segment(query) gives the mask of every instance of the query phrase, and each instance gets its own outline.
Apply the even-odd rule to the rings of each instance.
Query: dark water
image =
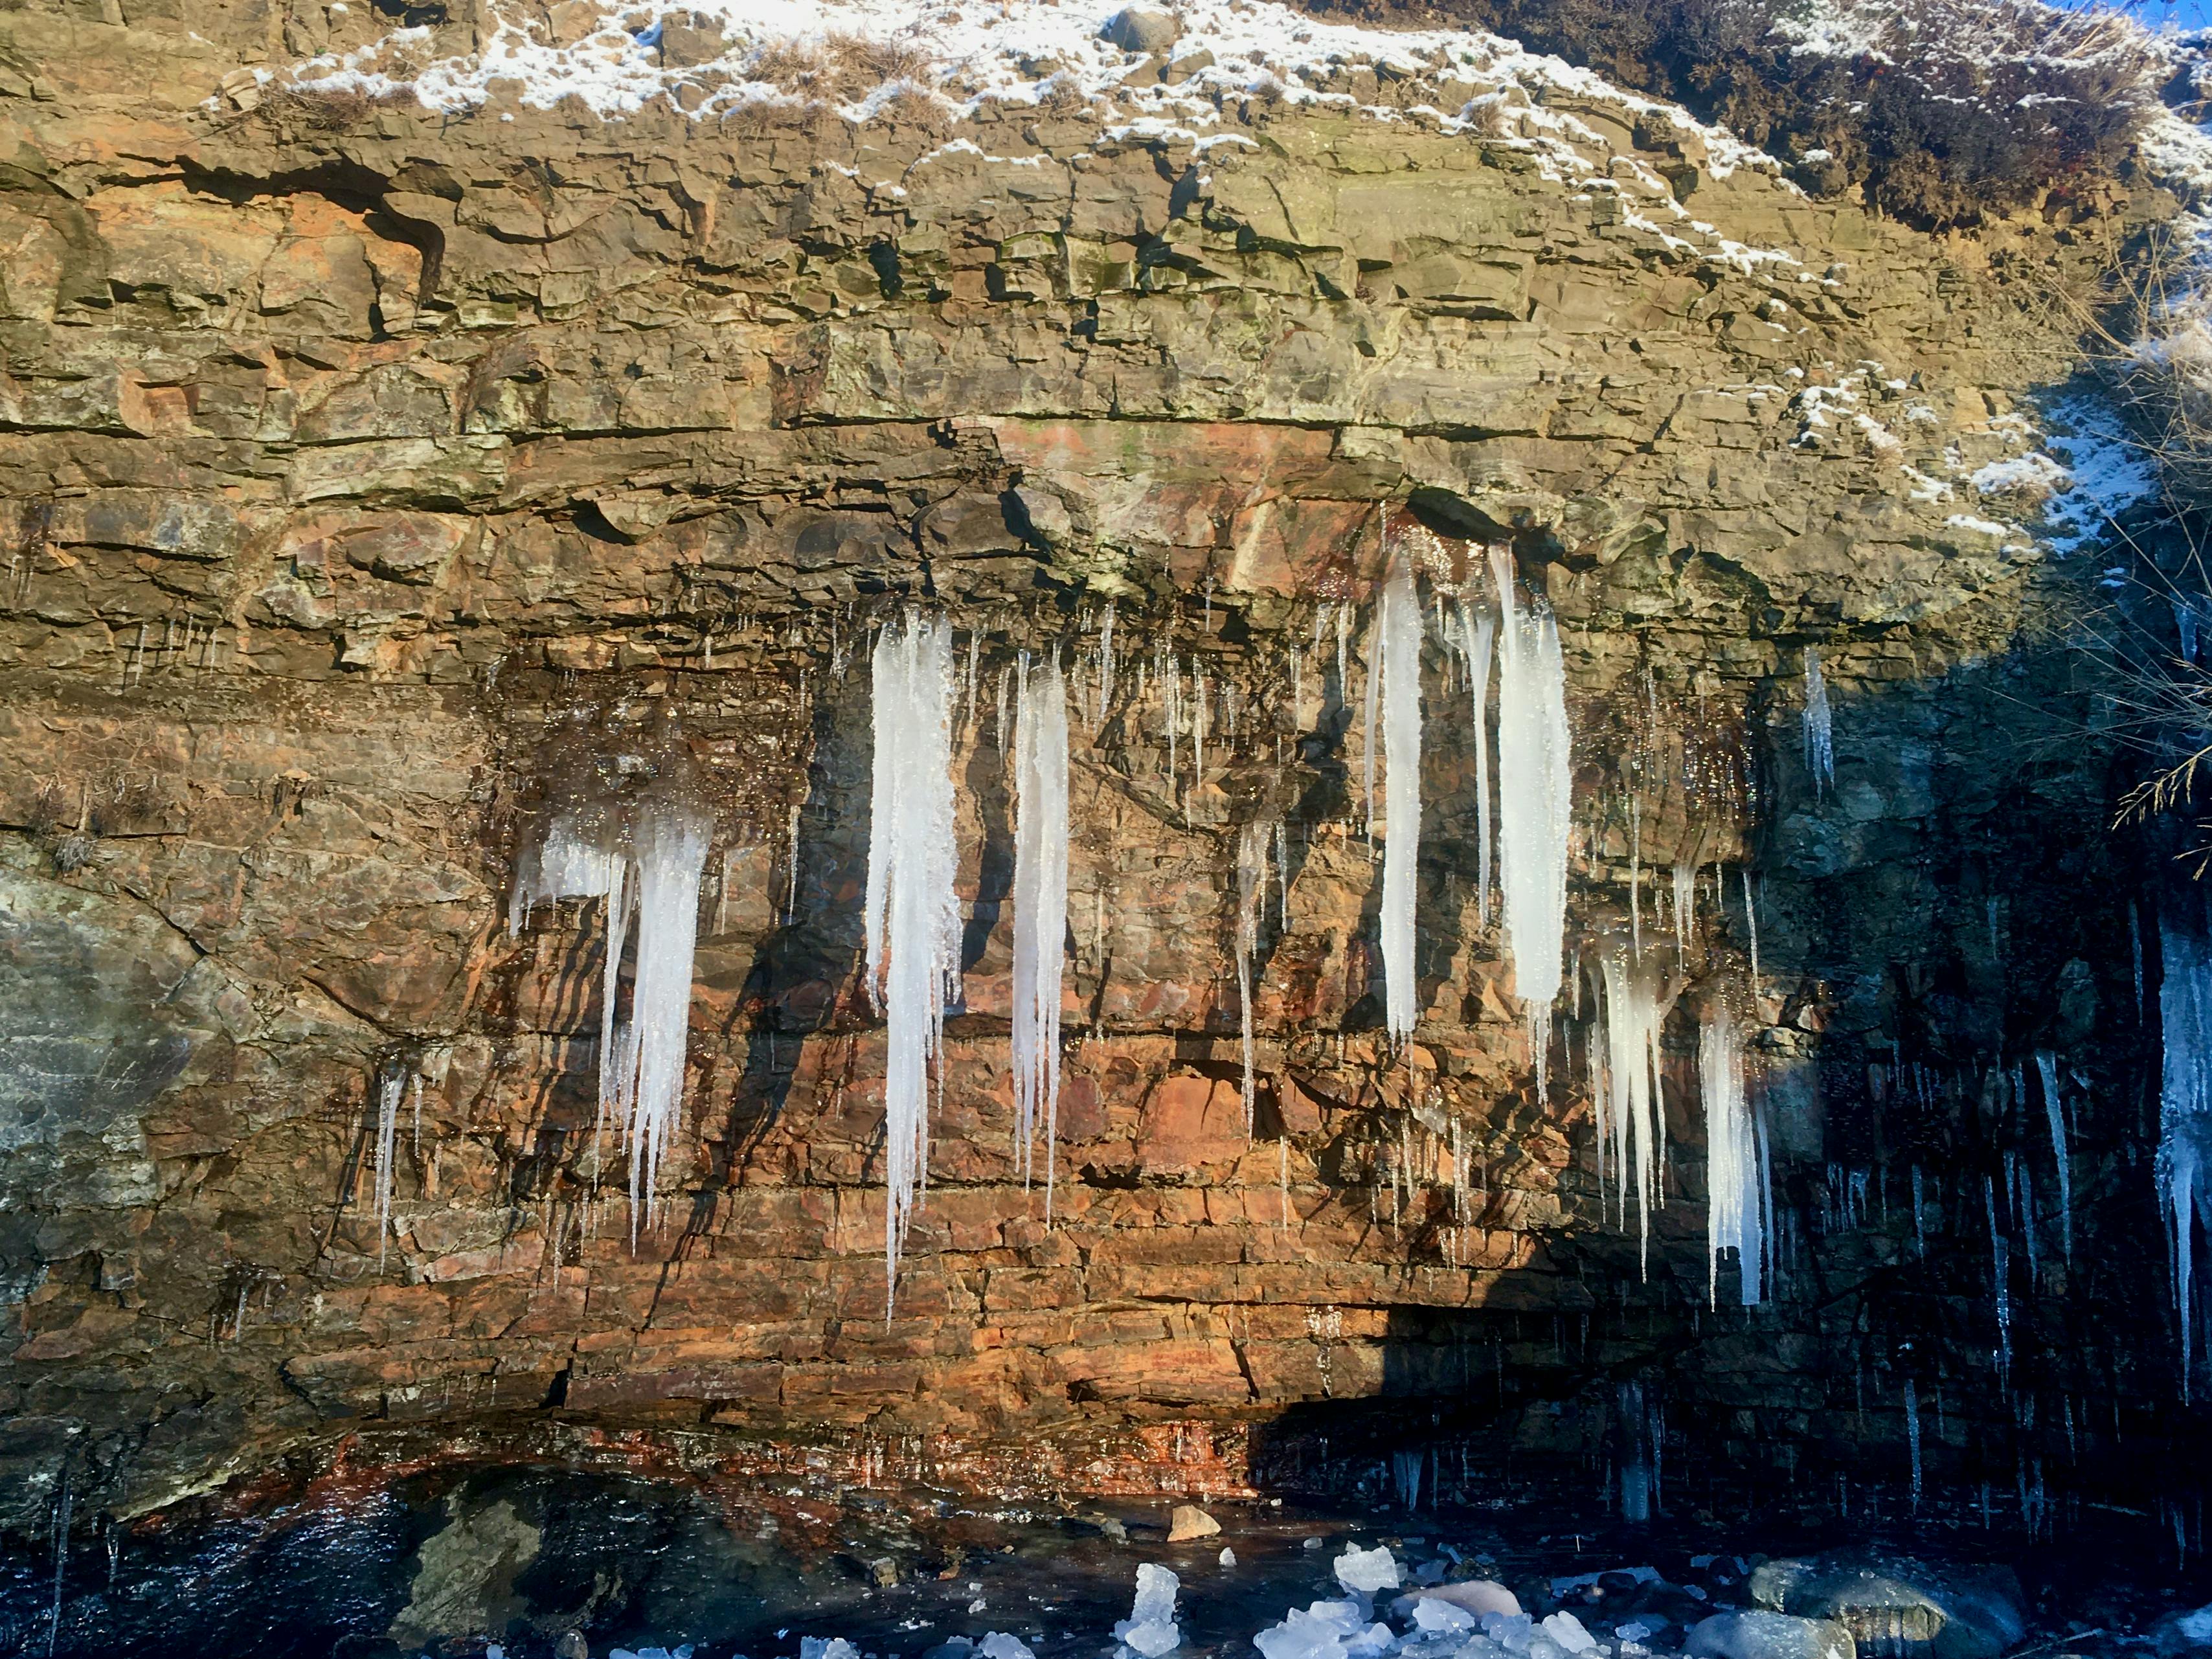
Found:
[[[1665,1582],[1569,1599],[1595,1635],[1632,1616],[1668,1621],[1655,1648],[1679,1647],[1685,1623],[1744,1598],[1739,1555],[1796,1553],[1866,1537],[1863,1531],[1769,1516],[1738,1525],[1666,1519],[1631,1529],[1557,1496],[1528,1493],[1439,1516],[1395,1507],[1360,1513],[1270,1503],[1210,1504],[1223,1534],[1185,1544],[1167,1542],[1167,1504],[999,1507],[915,1488],[884,1491],[780,1481],[693,1483],[536,1467],[438,1468],[358,1492],[313,1491],[242,1514],[182,1516],[128,1528],[77,1528],[62,1559],[58,1620],[52,1540],[15,1540],[0,1566],[0,1653],[216,1658],[480,1653],[495,1639],[513,1659],[542,1659],[565,1632],[580,1632],[592,1651],[693,1643],[701,1659],[790,1659],[804,1637],[845,1637],[866,1655],[915,1659],[951,1637],[1012,1632],[1047,1659],[1110,1652],[1114,1621],[1128,1616],[1137,1564],[1159,1561],[1182,1577],[1182,1655],[1252,1654],[1249,1638],[1292,1606],[1339,1593],[1331,1565],[1347,1544],[1389,1544],[1411,1575],[1498,1577],[1546,1612],[1553,1578],[1648,1564]],[[2202,1571],[2151,1519],[2121,1513],[2043,1544],[1980,1528],[1971,1515],[1928,1519],[1886,1540],[1941,1559],[2006,1563],[2019,1571],[2032,1600],[2030,1651],[2115,1653],[2174,1611],[2212,1599]]]

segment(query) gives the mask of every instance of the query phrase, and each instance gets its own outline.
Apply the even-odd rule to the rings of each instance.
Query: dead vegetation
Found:
[[[1830,196],[1856,191],[1874,209],[1928,229],[1972,225],[2116,172],[2168,68],[2144,33],[2110,9],[2060,9],[2030,0],[1297,0],[1307,11],[1375,22],[1481,27],[1589,67],[1618,83],[1676,101],[1778,155],[1805,188]]]

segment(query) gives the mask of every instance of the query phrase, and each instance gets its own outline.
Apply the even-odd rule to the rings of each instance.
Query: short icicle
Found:
[[[1415,917],[1421,813],[1420,781],[1421,719],[1419,665],[1422,634],[1419,605],[1409,560],[1397,560],[1382,591],[1378,612],[1380,702],[1386,766],[1385,830],[1380,926],[1385,984],[1386,1029],[1394,1044],[1410,1041],[1417,1022]]]
[[[1056,657],[1033,673],[1025,654],[1018,672],[1016,700],[1016,800],[1012,1040],[1017,1118],[1017,1159],[1026,1190],[1031,1177],[1035,1142],[1042,1128],[1046,1166],[1046,1217],[1051,1218],[1054,1186],[1056,1115],[1060,1078],[1060,1044],[1062,975],[1067,926],[1069,746],[1066,685]],[[1109,607],[1103,633],[1110,643],[1113,613]]]
[[[877,641],[872,664],[874,706],[873,790],[865,919],[867,981],[872,996],[886,1016],[886,1318],[893,1310],[899,1256],[927,1176],[930,1073],[941,1056],[945,1008],[957,994],[961,920],[955,887],[957,850],[951,747],[953,678],[950,625],[910,611],[901,626],[886,626]]]
[[[1571,825],[1571,741],[1565,708],[1564,662],[1554,617],[1540,605],[1523,614],[1516,606],[1510,549],[1496,545],[1489,550],[1499,599],[1498,844],[1502,912],[1519,996],[1525,1010],[1540,1099],[1546,1097],[1552,1007],[1562,986],[1568,845]]]
[[[1832,711],[1818,648],[1808,647],[1804,652],[1805,705],[1802,715],[1806,762],[1818,794],[1833,787],[1834,774]]]

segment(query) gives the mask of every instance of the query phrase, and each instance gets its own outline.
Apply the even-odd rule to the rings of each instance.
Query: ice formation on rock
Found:
[[[1174,1616],[1180,1579],[1172,1571],[1152,1563],[1143,1563],[1137,1567],[1135,1594],[1131,1618],[1116,1623],[1114,1634],[1125,1648],[1146,1659],[1155,1659],[1181,1645],[1181,1632]]]
[[[1540,1098],[1545,1096],[1552,1007],[1562,984],[1568,848],[1571,808],[1571,736],[1565,711],[1564,662],[1554,619],[1540,605],[1524,613],[1516,607],[1510,550],[1494,546],[1490,555],[1499,599],[1498,843],[1502,911],[1519,995],[1526,1014]]]
[[[627,1113],[629,1184],[633,1234],[642,1212],[650,1225],[662,1160],[680,1119],[701,880],[710,836],[705,816],[665,801],[650,804],[642,815],[635,848],[638,925],[632,1018],[621,1081]]]
[[[2180,1354],[2185,1399],[2190,1393],[2194,1348],[2196,1265],[2199,1228],[2212,1228],[2212,1191],[2206,1187],[2207,1164],[2212,1162],[2212,951],[2203,936],[2162,916],[2160,929],[2163,972],[2160,994],[2163,1055],[2160,1143],[2156,1161],[2156,1181],[2168,1228],[2172,1269],[2180,1335]]]
[[[1385,826],[1380,927],[1385,985],[1385,1029],[1395,1043],[1411,1040],[1417,1021],[1416,908],[1420,822],[1420,685],[1421,617],[1410,560],[1397,560],[1382,592],[1377,617],[1379,673],[1370,674],[1370,687],[1379,679],[1386,771]]]
[[[1742,1030],[1731,1009],[1716,1000],[1700,1022],[1700,1082],[1707,1122],[1708,1160],[1709,1304],[1717,1306],[1718,1267],[1723,1252],[1734,1250],[1740,1263],[1741,1304],[1749,1308],[1764,1299],[1765,1219],[1771,1178],[1764,1125],[1748,1100],[1744,1071]]]
[[[1923,1492],[1923,1480],[1922,1430],[1916,1383],[1908,1376],[1903,1386],[1911,1473],[1911,1488],[1913,1507],[1917,1511]]]
[[[379,1087],[377,1139],[374,1183],[380,1265],[382,1261],[392,1228],[391,1215],[398,1106],[406,1077],[403,1071],[391,1067],[380,1077]]]
[[[1468,666],[1472,698],[1472,722],[1475,750],[1478,805],[1478,917],[1484,925],[1488,924],[1492,884],[1493,834],[1488,705],[1498,617],[1486,609],[1472,615],[1463,603],[1458,611],[1462,648]]]
[[[2036,1059],[2057,1170],[2061,1213],[2063,1252],[2069,1267],[2073,1258],[2073,1219],[2070,1158],[2057,1076],[2057,1056],[2049,1050],[2039,1051]]]
[[[1067,925],[1069,748],[1066,687],[1056,659],[1033,672],[1025,655],[1017,673],[1015,761],[1016,799],[1012,1033],[1018,1158],[1025,1186],[1030,1179],[1035,1140],[1042,1127],[1046,1168],[1046,1213],[1049,1219],[1053,1200],[1057,1103],[1060,1080],[1060,1040],[1062,973]],[[1109,642],[1113,616],[1109,609],[1104,636]],[[1110,653],[1103,672],[1110,675]]]
[[[1832,712],[1818,649],[1808,646],[1804,652],[1805,707],[1802,714],[1806,761],[1817,793],[1832,787],[1834,774]]]
[[[650,1224],[660,1164],[680,1118],[700,893],[712,820],[678,789],[662,789],[630,799],[570,805],[554,813],[541,840],[524,845],[510,901],[511,932],[538,902],[579,897],[605,899],[606,947],[602,969],[597,1146],[611,1124],[618,1127],[628,1153],[633,1243],[640,1224]],[[620,1019],[619,988],[625,959],[634,965],[629,1020]]]
[[[1257,950],[1261,896],[1264,891],[1267,850],[1273,836],[1268,824],[1248,822],[1240,831],[1236,876],[1237,901],[1235,950],[1239,1000],[1242,1072],[1242,1097],[1247,1136],[1253,1132],[1255,1115],[1255,1045],[1253,1008],[1253,962]]]
[[[1659,1087],[1661,1032],[1674,997],[1654,963],[1638,963],[1618,946],[1606,953],[1601,964],[1605,1043],[1604,1091],[1596,1102],[1598,1138],[1611,1140],[1620,1224],[1625,1228],[1631,1188],[1635,1192],[1639,1217],[1640,1261],[1648,1276],[1648,1249],[1651,1212],[1663,1201],[1659,1176],[1662,1128]]]
[[[945,1008],[957,998],[961,920],[955,887],[957,850],[951,742],[953,676],[948,622],[909,611],[902,625],[884,628],[873,652],[874,748],[871,831],[864,914],[867,987],[887,1022],[885,1171],[886,1312],[895,1295],[898,1260],[927,1171],[927,1103],[931,1069],[941,1054]]]

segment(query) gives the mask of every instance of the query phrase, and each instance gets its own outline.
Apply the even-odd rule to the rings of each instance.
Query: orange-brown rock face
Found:
[[[28,12],[0,13],[0,1453],[20,1521],[71,1475],[121,1506],[155,1503],[337,1426],[529,1409],[808,1434],[935,1435],[942,1454],[1050,1434],[1173,1466],[1162,1422],[1247,1425],[1296,1403],[1391,1396],[1473,1402],[1530,1447],[1588,1448],[1584,1414],[1545,1419],[1593,1379],[1656,1365],[1703,1407],[1697,1431],[1748,1458],[1851,1454],[1823,1411],[1868,1351],[1981,1310],[1972,1274],[1880,1298],[1911,1261],[1909,1168],[1940,1177],[1942,1226],[1977,1236],[1990,1073],[2047,1046],[2101,1086],[2127,1034],[2125,902],[2102,851],[2100,755],[2031,756],[2020,741],[2075,714],[2038,630],[2072,580],[1969,475],[2039,441],[2024,399],[2063,372],[2065,343],[2021,295],[2082,281],[2132,213],[1942,248],[1776,183],[1663,157],[1706,230],[1661,232],[1613,190],[1559,181],[1512,142],[1317,112],[1246,110],[1243,142],[1206,148],[1027,109],[941,131],[822,118],[744,127],[492,106],[471,117],[217,95],[251,47]],[[1479,889],[1470,687],[1438,635],[1427,660],[1416,1045],[1383,1049],[1361,708],[1366,592],[1392,549],[1413,549],[1433,593],[1482,599],[1492,541],[1560,617],[1577,743],[1571,951],[1684,945],[1664,1087],[1668,1157],[1648,1282],[1593,1161],[1586,989],[1568,994],[1540,1095],[1504,943]],[[597,1124],[604,916],[573,901],[507,929],[511,860],[560,778],[645,732],[689,750],[714,808],[681,1133],[634,1244],[621,1164]],[[930,1188],[884,1319],[882,1032],[857,977],[869,805],[868,633],[905,602],[947,610],[966,652],[957,740],[967,976],[934,1107]],[[1076,702],[1066,1063],[1052,1197],[1017,1178],[1007,1037],[1011,847],[1000,683],[1018,653],[1061,648]],[[1768,1323],[1708,1318],[1693,1009],[1721,994],[1753,1011],[1790,1250]],[[1279,821],[1255,969],[1257,1111],[1246,1131],[1233,957],[1238,828]],[[1818,794],[1797,754],[1800,655],[1819,646],[1837,706],[1837,787]],[[2085,1136],[2073,1187],[2141,1221],[2114,1157],[2118,1121]],[[379,1079],[403,1078],[389,1234],[372,1197]],[[1166,674],[1209,707],[1206,750],[1164,730]],[[1215,1490],[1249,1479],[1235,1428],[1187,1460]],[[2057,1356],[2076,1315],[2021,1293],[2021,1324]],[[1832,1206],[1830,1168],[1878,1171],[1885,1209]],[[1597,125],[1594,178],[1632,173],[1633,140]],[[1862,1438],[1902,1457],[1891,1392]],[[1985,1452],[1955,1407],[1956,1460]]]

